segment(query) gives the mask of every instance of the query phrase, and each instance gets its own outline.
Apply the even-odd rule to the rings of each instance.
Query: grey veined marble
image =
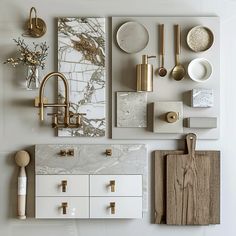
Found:
[[[100,137],[105,136],[106,123],[105,116],[105,51],[105,18],[101,18],[97,17],[93,18],[77,17],[78,18],[68,17],[66,18],[58,18],[58,71],[64,74],[68,81],[70,88],[70,110],[74,113],[85,113],[81,121],[82,125],[81,127],[72,129],[70,128],[58,129],[58,136]],[[65,89],[62,81],[60,80],[58,84],[59,99],[64,100]]]
[[[201,108],[208,107],[213,107],[213,101],[214,99],[213,94],[213,90],[211,89],[199,88],[197,88],[192,90],[192,107],[203,107]]]
[[[133,144],[105,145],[101,144],[95,145],[61,145],[35,145],[35,171],[36,175],[54,175],[58,174],[62,175],[92,174],[115,174],[119,175],[132,174],[139,174],[143,175],[143,208],[146,212],[147,208],[148,179],[147,174],[148,168],[147,149],[146,145],[140,144]],[[70,149],[74,149],[74,157],[60,155],[60,150],[68,150]],[[106,156],[106,149],[112,149],[112,156]]]
[[[145,93],[131,92],[117,92],[117,127],[147,127],[147,94]]]

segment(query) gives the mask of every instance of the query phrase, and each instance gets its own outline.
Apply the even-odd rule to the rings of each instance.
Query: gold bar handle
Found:
[[[115,192],[115,180],[110,180],[110,184],[109,185],[111,189],[111,192]]]
[[[68,204],[67,202],[62,202],[61,206],[62,208],[62,213],[63,215],[67,214],[67,210]]]
[[[62,188],[62,192],[66,192],[67,182],[67,180],[62,180],[61,183]]]
[[[109,207],[111,210],[111,214],[115,214],[115,202],[110,202],[110,207]]]

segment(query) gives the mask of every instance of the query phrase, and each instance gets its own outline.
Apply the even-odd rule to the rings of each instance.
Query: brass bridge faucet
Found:
[[[59,122],[59,121],[58,117],[62,115],[57,112],[58,113],[47,114],[53,116],[52,127],[55,128],[79,128],[81,125],[81,116],[86,115],[85,113],[79,113],[75,114],[69,111],[70,106],[69,97],[69,85],[67,80],[64,75],[58,72],[52,72],[47,75],[44,78],[41,83],[39,91],[39,97],[35,97],[35,106],[39,108],[40,110],[39,114],[40,116],[40,120],[44,122],[44,108],[47,107],[53,107],[57,108],[61,107],[64,108],[64,112],[63,116],[64,122]],[[57,76],[63,81],[65,89],[65,101],[62,103],[48,103],[46,98],[44,96],[44,91],[46,83],[52,76]],[[75,122],[71,122],[71,118],[74,118],[72,117],[76,117],[76,121]]]

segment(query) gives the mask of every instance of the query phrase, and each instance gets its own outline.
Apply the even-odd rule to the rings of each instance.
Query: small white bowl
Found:
[[[189,76],[193,81],[200,82],[200,83],[205,82],[209,80],[212,74],[212,66],[210,62],[207,59],[203,58],[198,58],[191,61],[188,66],[188,72]]]

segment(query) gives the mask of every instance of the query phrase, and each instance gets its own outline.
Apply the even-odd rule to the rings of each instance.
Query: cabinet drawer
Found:
[[[87,175],[36,175],[36,196],[88,196],[89,194],[89,176]]]
[[[90,178],[90,196],[142,196],[142,175],[91,175]]]
[[[36,206],[35,217],[38,218],[89,218],[89,198],[87,197],[36,197]],[[62,208],[63,203],[68,205],[67,206],[63,215],[63,206]]]
[[[90,200],[90,218],[142,218],[142,197],[91,197]],[[112,215],[112,212],[112,205],[113,203],[114,211]]]

